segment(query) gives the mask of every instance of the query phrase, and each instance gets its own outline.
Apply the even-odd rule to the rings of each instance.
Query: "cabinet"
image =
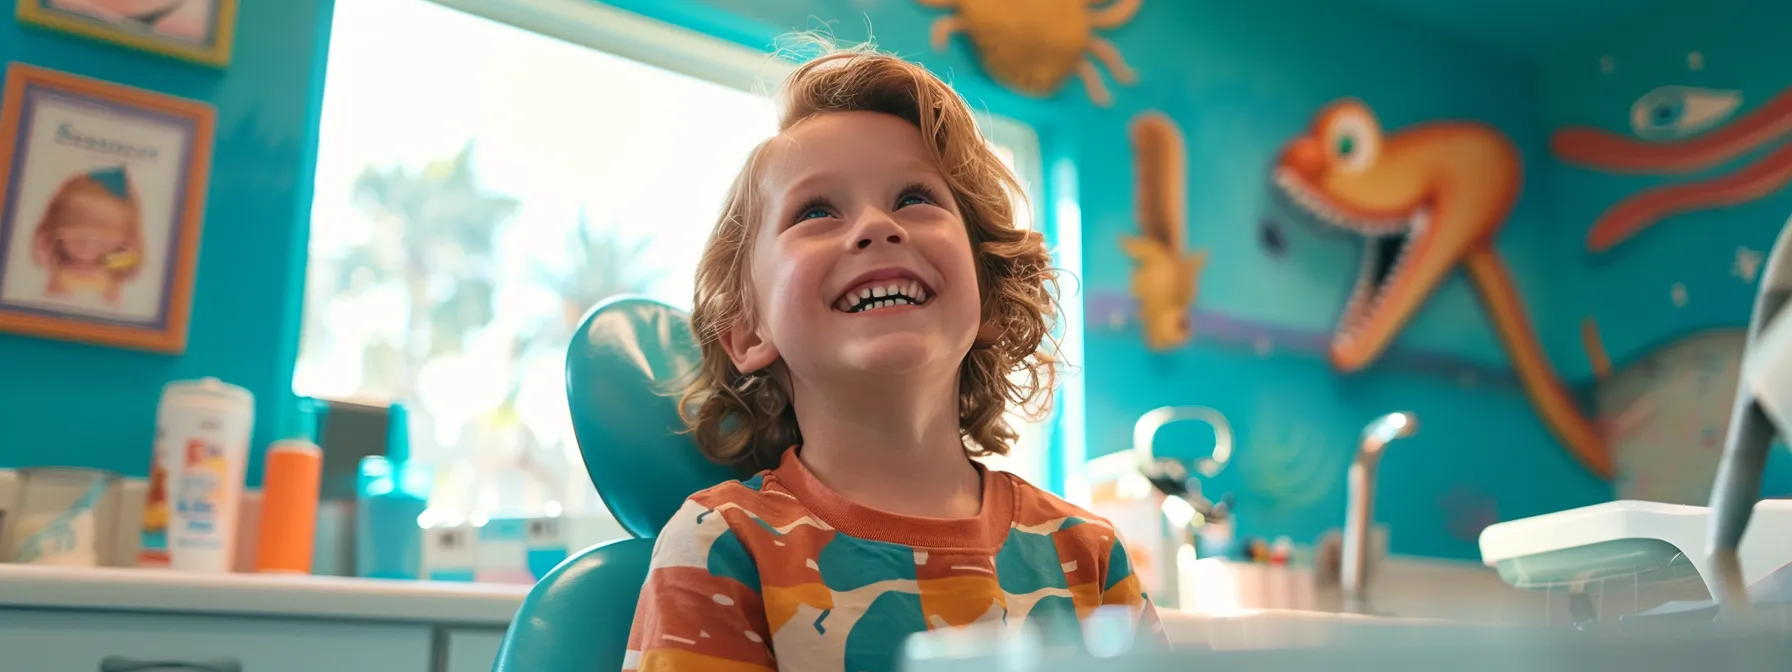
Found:
[[[0,668],[24,671],[134,672],[140,670],[177,669],[195,672],[362,672],[430,671],[433,633],[429,627],[306,620],[71,611],[0,609],[0,651],[7,652]]]
[[[491,672],[505,633],[501,630],[448,630],[448,646],[445,655],[445,663],[440,669],[444,672]]]
[[[74,568],[0,564],[0,672],[489,672],[508,624],[528,591],[529,586],[350,579],[338,577],[196,573],[120,568]]]

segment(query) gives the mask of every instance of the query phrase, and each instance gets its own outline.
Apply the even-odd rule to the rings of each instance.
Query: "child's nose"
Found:
[[[865,249],[870,247],[874,243],[874,238],[861,238],[856,244],[857,249]],[[892,233],[884,237],[885,242],[892,244],[900,244],[902,241],[901,235]]]
[[[905,239],[904,232],[886,212],[867,212],[860,220],[852,238],[854,249],[864,250],[879,242],[891,244],[902,244]]]

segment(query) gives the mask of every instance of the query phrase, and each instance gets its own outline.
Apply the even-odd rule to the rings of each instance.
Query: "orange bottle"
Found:
[[[315,417],[311,400],[302,398],[294,416],[294,425],[285,438],[270,445],[266,455],[260,523],[254,568],[257,573],[311,573],[323,458],[321,449],[314,443]]]

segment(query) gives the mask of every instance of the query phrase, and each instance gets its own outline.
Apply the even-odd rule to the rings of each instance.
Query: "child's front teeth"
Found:
[[[881,308],[903,305],[919,305],[926,302],[928,298],[922,285],[915,281],[900,281],[881,286],[867,287],[849,293],[842,297],[836,308],[849,313],[860,313]]]

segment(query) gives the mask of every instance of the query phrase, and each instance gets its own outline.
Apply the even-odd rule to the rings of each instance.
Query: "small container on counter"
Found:
[[[533,518],[527,521],[525,544],[526,565],[530,574],[530,584],[543,578],[546,574],[568,558],[570,525],[558,515]]]
[[[19,563],[70,566],[100,566],[108,556],[117,516],[118,500],[116,493],[120,477],[115,473],[92,469],[65,467],[39,467],[18,469],[15,503],[7,507],[11,512],[5,546],[8,555],[0,560]]]
[[[176,381],[165,386],[158,412],[157,436],[142,528],[143,553],[139,563],[154,566],[164,565],[180,570],[214,573],[231,572],[237,532],[237,522],[254,419],[253,395],[247,390],[211,377],[196,381]]]
[[[363,459],[360,483],[360,496],[356,502],[355,539],[354,545],[356,574],[364,578],[417,579],[422,568],[423,529],[418,522],[427,507],[431,475],[428,469],[415,463],[394,461],[377,455]]]
[[[317,522],[323,454],[314,441],[316,426],[312,400],[301,398],[292,413],[282,439],[271,445],[266,454],[262,504],[255,567],[255,572],[307,574],[311,571]]]
[[[10,532],[11,518],[16,517],[18,504],[21,498],[20,478],[16,471],[9,469],[0,469],[0,558],[10,557],[10,551],[7,542]]]
[[[537,578],[532,574],[530,559],[532,542],[544,529],[528,518],[503,517],[487,519],[478,528],[477,540],[478,548],[477,556],[476,580],[483,583],[532,584]]]
[[[427,507],[433,476],[430,467],[409,460],[409,437],[406,413],[401,405],[393,403],[389,411],[387,456],[368,456],[361,461],[357,486],[354,553],[356,574],[364,578],[417,579],[423,569],[423,529],[420,522]]]
[[[475,580],[478,561],[477,541],[480,529],[470,524],[452,523],[439,523],[423,529],[424,547],[422,553],[423,568],[420,572],[421,578],[433,581],[470,582]]]
[[[1294,546],[1292,539],[1285,535],[1277,538],[1270,546],[1269,561],[1273,565],[1284,566],[1289,565],[1293,558]]]

